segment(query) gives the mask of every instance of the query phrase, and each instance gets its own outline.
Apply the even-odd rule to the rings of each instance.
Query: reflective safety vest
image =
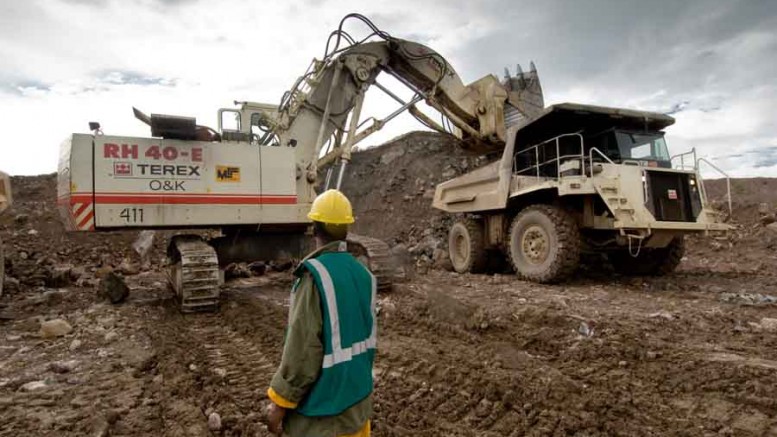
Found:
[[[324,349],[321,372],[318,379],[295,411],[306,416],[330,416],[339,414],[367,397],[373,390],[372,368],[374,360],[377,336],[376,312],[377,282],[372,273],[344,249],[343,243],[340,251],[323,253],[314,258],[306,259],[297,271],[298,276],[302,273],[303,268],[312,274],[320,297],[322,312],[322,341]]]

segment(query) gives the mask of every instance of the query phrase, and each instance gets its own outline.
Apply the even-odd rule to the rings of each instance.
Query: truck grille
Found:
[[[645,179],[647,195],[646,206],[658,221],[695,222],[701,210],[701,198],[696,179],[694,174],[645,170]]]

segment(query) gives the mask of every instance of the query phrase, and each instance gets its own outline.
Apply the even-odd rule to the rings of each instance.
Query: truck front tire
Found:
[[[565,279],[575,272],[579,265],[581,248],[581,239],[579,229],[573,217],[562,208],[550,205],[533,205],[523,210],[515,216],[510,227],[508,246],[509,256],[517,275],[523,279],[540,283],[553,283]]]

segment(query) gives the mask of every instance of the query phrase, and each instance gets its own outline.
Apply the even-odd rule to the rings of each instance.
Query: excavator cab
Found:
[[[272,145],[276,147],[280,143],[274,131],[276,124],[277,105],[245,101],[241,102],[235,101],[235,105],[239,105],[239,108],[221,108],[218,112],[218,129],[225,141],[235,141],[252,143],[262,146]]]

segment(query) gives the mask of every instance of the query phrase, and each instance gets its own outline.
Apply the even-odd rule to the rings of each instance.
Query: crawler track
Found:
[[[393,260],[388,245],[382,241],[377,239],[353,234],[349,234],[347,240],[348,246],[348,250],[358,258],[365,258],[369,268],[377,278],[379,291],[389,291],[396,280],[401,278],[405,275]]]
[[[220,288],[220,275],[217,255],[215,249],[197,236],[178,236],[171,242],[169,253],[171,264],[169,271],[169,281],[179,300],[181,312],[187,312],[214,311],[218,309]]]

